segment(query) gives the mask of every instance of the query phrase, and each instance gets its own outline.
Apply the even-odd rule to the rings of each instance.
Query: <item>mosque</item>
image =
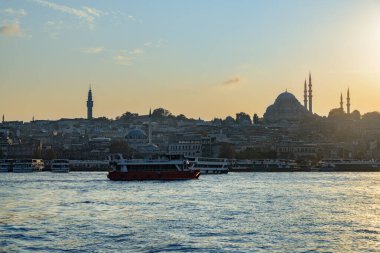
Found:
[[[308,85],[305,78],[304,87],[304,104],[302,105],[297,99],[294,95],[286,91],[278,96],[273,104],[268,107],[264,115],[264,122],[270,124],[289,126],[289,125],[296,124],[303,118],[308,117],[313,117],[313,109],[312,80],[310,72],[309,75],[309,81]],[[350,92],[348,88],[347,92],[346,105],[347,106],[346,113],[349,114],[351,113],[350,106],[351,106],[350,99]],[[340,103],[340,108],[344,113],[343,102],[343,96],[341,92]]]
[[[286,91],[278,96],[273,104],[268,107],[264,115],[264,122],[269,124],[288,123],[296,123],[300,121],[303,117],[309,117],[313,115],[313,107],[312,82],[311,75],[309,72],[309,77],[308,90],[306,80],[305,78],[304,89],[304,105],[301,104],[293,94]]]

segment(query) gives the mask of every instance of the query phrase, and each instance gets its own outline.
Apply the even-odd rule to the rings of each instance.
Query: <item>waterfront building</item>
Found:
[[[201,157],[202,155],[202,141],[199,139],[195,140],[184,140],[178,141],[178,143],[169,144],[168,151],[169,155],[180,155],[184,156]]]
[[[277,156],[278,158],[297,159],[315,159],[317,156],[317,148],[316,144],[310,143],[305,143],[301,141],[296,141],[282,140],[275,144]]]

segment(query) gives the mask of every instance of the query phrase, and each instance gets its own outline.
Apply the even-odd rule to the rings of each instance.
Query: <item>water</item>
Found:
[[[199,180],[168,182],[113,182],[106,179],[106,173],[81,173],[57,174],[43,172],[41,173],[21,174],[5,173],[0,175],[0,251],[9,252],[61,252],[65,251],[80,252],[272,252],[380,252],[380,174],[374,173],[232,173],[225,175],[202,175]]]

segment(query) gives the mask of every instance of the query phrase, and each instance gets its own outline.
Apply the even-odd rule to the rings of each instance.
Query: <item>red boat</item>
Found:
[[[110,163],[111,170],[109,172],[107,177],[111,180],[120,181],[145,180],[180,180],[197,179],[200,174],[200,170],[194,170],[192,166],[190,166],[189,162],[180,160],[159,159],[149,160],[138,160],[134,159],[128,160],[123,159],[119,154],[118,156],[111,160]]]

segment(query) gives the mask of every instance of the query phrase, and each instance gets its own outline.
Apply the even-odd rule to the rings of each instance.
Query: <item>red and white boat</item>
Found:
[[[125,159],[119,154],[111,157],[110,162],[110,170],[107,177],[111,180],[120,181],[145,180],[183,180],[196,179],[200,176],[200,171],[193,169],[193,165],[192,165],[187,161],[180,160],[158,159],[149,160],[141,159]]]

